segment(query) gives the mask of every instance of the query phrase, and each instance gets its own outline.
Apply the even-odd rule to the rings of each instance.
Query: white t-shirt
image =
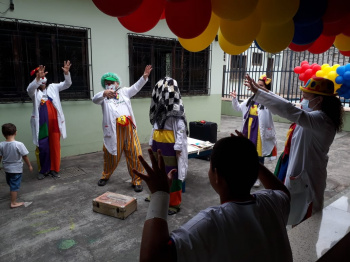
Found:
[[[285,261],[283,262],[292,261],[292,254],[290,245],[286,230],[286,225],[289,213],[289,201],[287,195],[281,191],[265,190],[255,192],[256,200],[244,202],[228,202],[218,206],[210,207],[202,211],[189,221],[178,229],[174,230],[170,235],[176,247],[177,253],[177,261],[237,261],[241,262],[248,261]]]
[[[22,173],[23,171],[23,164],[22,157],[28,155],[29,153],[27,149],[23,143],[18,141],[10,141],[12,142],[2,141],[4,142],[0,142],[0,156],[2,156],[2,160],[3,166],[4,171],[8,173]]]

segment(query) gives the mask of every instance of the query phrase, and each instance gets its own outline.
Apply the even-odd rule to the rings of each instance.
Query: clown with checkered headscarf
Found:
[[[123,151],[127,159],[127,164],[131,180],[132,186],[137,193],[143,191],[142,181],[138,176],[134,174],[132,170],[135,169],[140,172],[144,171],[142,164],[138,161],[138,156],[143,154],[141,148],[136,129],[136,123],[131,104],[131,98],[138,93],[148,80],[148,77],[152,69],[152,65],[147,65],[143,75],[135,84],[130,87],[120,87],[121,82],[119,77],[115,73],[109,72],[104,74],[101,78],[101,86],[105,89],[94,96],[92,100],[95,104],[101,105],[103,116],[102,127],[104,135],[104,142],[103,146],[104,158],[104,163],[102,175],[98,183],[99,186],[105,186],[112,174],[117,167]]]
[[[324,194],[326,186],[328,155],[329,149],[334,140],[336,133],[341,130],[343,122],[343,108],[340,100],[334,91],[334,85],[331,80],[319,77],[311,78],[305,85],[300,87],[302,97],[301,108],[296,107],[295,105],[273,93],[264,90],[247,75],[246,85],[255,93],[254,101],[264,104],[271,112],[289,120],[293,122],[288,132],[284,150],[276,167],[275,173],[285,184],[291,194],[291,205],[289,217],[287,225],[295,225],[310,217],[314,213],[322,210],[323,206]]]
[[[181,95],[176,80],[166,76],[164,79],[159,80],[153,89],[149,117],[150,115],[150,121],[153,126],[150,142],[153,152],[157,152],[157,149],[161,149],[163,155],[167,160],[165,164],[167,173],[174,168],[178,171],[174,174],[171,189],[168,215],[176,214],[180,209],[181,200],[182,184],[186,176],[188,167],[187,138],[187,124],[184,106],[182,102]]]
[[[40,66],[31,71],[30,76],[36,75],[36,77],[29,85],[27,89],[28,94],[33,102],[33,109],[31,119],[33,142],[36,146],[36,154],[39,172],[38,177],[39,180],[43,179],[47,176],[50,175],[55,178],[59,178],[58,172],[60,171],[61,153],[60,142],[60,138],[66,139],[66,130],[65,119],[60,100],[60,92],[70,87],[72,83],[70,73],[69,71],[71,66],[69,59],[68,62],[64,61],[64,65],[62,68],[65,80],[57,84],[54,83],[47,85],[45,66]]]

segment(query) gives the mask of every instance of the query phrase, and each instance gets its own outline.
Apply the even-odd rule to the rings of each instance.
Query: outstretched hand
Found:
[[[239,137],[243,137],[247,138],[244,134],[237,130],[235,130],[236,135],[232,133],[230,134],[232,138],[233,137],[238,136]]]
[[[45,66],[41,65],[39,65],[39,68],[37,72],[36,73],[36,81],[39,82],[41,78],[45,77],[48,72],[45,72]]]
[[[145,68],[145,70],[143,76],[145,80],[147,79],[151,72],[153,68],[152,69],[152,65],[147,65]]]
[[[149,189],[151,193],[158,191],[163,191],[169,193],[173,175],[176,171],[176,169],[172,169],[167,175],[166,173],[164,160],[160,150],[157,151],[157,160],[154,155],[152,149],[148,149],[148,153],[150,157],[152,164],[151,168],[142,156],[138,156],[139,160],[146,170],[147,174],[144,174],[133,169],[134,174],[138,176],[147,183]]]
[[[230,92],[230,96],[235,99],[237,98],[237,94],[235,90],[232,91],[234,92]]]
[[[64,67],[63,65],[62,69],[65,75],[68,75],[71,65],[70,61],[68,59],[66,63],[66,61],[64,61]]]
[[[258,91],[259,87],[259,85],[248,75],[250,74],[246,74],[246,79],[244,85],[248,87],[248,90],[253,91],[251,92],[255,93]]]

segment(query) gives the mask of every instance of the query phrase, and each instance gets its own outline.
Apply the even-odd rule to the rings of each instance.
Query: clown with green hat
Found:
[[[311,78],[305,85],[300,87],[302,99],[300,109],[288,101],[271,92],[260,89],[258,84],[247,75],[245,85],[255,93],[255,100],[260,103],[264,104],[271,112],[289,120],[293,123],[288,131],[286,143],[275,172],[279,179],[282,180],[291,193],[291,206],[288,221],[288,225],[296,225],[308,218],[314,213],[322,210],[323,206],[324,194],[326,186],[328,155],[327,154],[337,132],[341,131],[343,123],[343,107],[339,99],[334,92],[334,85],[331,80],[319,77]]]
[[[143,191],[142,181],[138,176],[133,173],[133,169],[143,173],[144,170],[137,157],[142,154],[141,148],[136,129],[136,123],[131,103],[131,97],[137,94],[146,83],[152,70],[152,66],[147,64],[143,75],[135,84],[130,87],[121,87],[121,81],[117,74],[110,72],[104,74],[101,78],[101,86],[105,89],[94,96],[92,100],[95,104],[101,105],[103,115],[102,126],[104,137],[103,151],[104,153],[104,162],[102,175],[98,183],[99,186],[104,186],[109,180],[112,174],[117,167],[123,151],[127,159],[128,170],[131,177],[132,186],[137,193]]]

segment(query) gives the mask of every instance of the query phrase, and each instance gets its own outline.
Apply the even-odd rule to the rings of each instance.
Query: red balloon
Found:
[[[310,65],[308,63],[304,63],[303,65],[302,63],[301,69],[302,67],[302,72],[304,72],[309,69],[310,69]]]
[[[165,0],[143,0],[141,6],[134,12],[130,15],[118,18],[119,22],[127,29],[131,31],[139,33],[143,33],[148,31],[152,29],[159,21],[165,6]]]
[[[313,73],[314,74],[316,74],[317,71],[321,70],[321,66],[317,64],[316,65],[312,67]]]
[[[304,80],[305,78],[305,74],[303,73],[299,75],[299,79],[302,81],[306,81]]]
[[[178,37],[186,39],[190,39],[198,36],[205,30],[209,23],[211,16],[211,0],[189,0],[182,2],[171,2],[167,1],[165,9],[166,21],[170,30]]]
[[[350,56],[350,51],[343,51],[339,50],[340,53],[345,56]]]
[[[302,70],[301,66],[297,66],[294,68],[294,72],[297,74],[299,74],[303,71]]]
[[[309,65],[308,61],[304,60],[305,61],[302,61],[300,65],[303,66],[304,64],[308,64]]]
[[[313,74],[313,70],[310,68],[311,69],[307,69],[304,74],[305,78],[304,82],[306,80],[309,80],[311,78]]]
[[[326,23],[332,23],[340,20],[348,14],[350,9],[350,1],[338,0],[328,0],[328,3],[326,11],[322,18],[323,22]]]
[[[164,9],[160,18],[161,20],[164,19],[165,19],[165,9]]]
[[[128,15],[135,11],[141,4],[143,0],[96,0],[92,0],[95,5],[99,10],[108,15],[115,17],[120,17]]]
[[[312,45],[309,49],[308,47],[308,51],[314,54],[320,54],[326,51],[332,46],[335,39],[335,36],[329,36],[321,35]]]
[[[291,42],[288,47],[292,50],[296,52],[301,52],[307,50],[312,44],[312,43],[305,45],[297,45]]]

